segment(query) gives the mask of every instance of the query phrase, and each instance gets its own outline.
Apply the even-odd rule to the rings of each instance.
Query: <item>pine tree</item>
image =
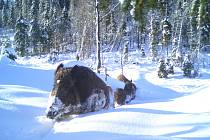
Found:
[[[199,0],[193,0],[191,11],[190,23],[191,25],[191,42],[190,40],[191,44],[190,43],[191,47],[191,51],[194,51],[196,49],[197,45],[197,37],[198,39],[197,31],[198,33],[197,28],[197,18],[198,14],[197,16],[199,5]]]
[[[22,0],[15,0],[15,16],[17,20],[20,16],[21,14],[22,16]]]
[[[4,2],[4,0],[0,0],[0,11],[3,10]]]
[[[33,53],[37,54],[38,53],[38,49],[40,40],[40,27],[37,20],[35,18],[33,21],[32,19],[31,25],[30,32],[29,30],[30,36],[30,41],[32,46],[30,47],[33,47]]]
[[[115,19],[114,12],[111,12],[110,17],[110,19],[108,20],[110,20],[107,28],[109,32],[108,37],[109,35],[109,42],[111,42],[114,38],[114,34],[118,33],[117,32],[117,24]]]
[[[2,12],[3,16],[2,14],[3,18],[2,16],[3,23],[3,26],[6,27],[8,27],[9,21],[9,1],[7,0],[8,1],[4,4]]]
[[[143,47],[141,47],[140,52],[141,53],[141,57],[145,57],[146,56],[145,51]]]
[[[160,59],[158,69],[158,77],[161,78],[167,78],[168,74],[166,69],[166,65],[164,59]]]
[[[15,28],[16,21],[15,12],[15,8],[13,3],[11,6],[11,9],[9,19],[9,27],[13,29]]]
[[[30,41],[33,48],[33,51],[36,55],[38,52],[38,48],[40,40],[40,27],[38,21],[38,12],[39,8],[38,10],[39,5],[38,0],[33,0],[31,8],[31,25],[29,33],[30,35]]]
[[[206,8],[205,8],[208,3],[208,0],[200,0],[200,4],[198,14],[198,24],[197,26],[199,33],[198,32],[199,36],[198,34],[199,38],[198,45],[199,49],[200,51],[200,49],[204,44],[205,36],[203,35],[204,33],[205,24],[206,14],[207,16],[206,12],[207,14]]]
[[[167,58],[166,63],[166,69],[168,74],[174,74],[174,64],[173,64],[171,59]]]
[[[183,63],[183,70],[182,68],[183,72],[183,76],[191,78],[192,77],[192,73],[191,73],[193,69],[193,64],[190,59],[190,55],[187,55],[185,58],[184,62]]]
[[[28,2],[31,0],[22,0],[22,15],[25,19],[29,19],[30,15],[30,8],[31,4]]]
[[[3,15],[2,17],[2,12],[4,5],[4,0],[0,0],[0,28],[2,28],[3,24],[3,18],[2,20]]]
[[[45,24],[43,25],[49,25],[52,18],[53,13],[53,9],[51,5],[50,4],[50,0],[48,0],[45,2],[44,11],[44,17],[45,23],[44,21]]]
[[[25,19],[20,15],[20,16],[17,21],[16,25],[16,29],[15,36],[14,35],[16,46],[17,44],[16,50],[18,54],[18,55],[23,56],[27,55],[27,52],[29,48],[29,42],[28,29],[28,25]]]
[[[0,52],[0,55],[4,55],[8,57],[10,59],[14,61],[16,60],[14,59],[17,59],[14,49],[13,47],[12,49],[12,42],[9,38],[8,36],[4,35],[3,35],[1,39],[2,40],[1,44],[2,42],[1,47],[1,51],[3,52]]]
[[[169,47],[168,49],[171,40],[172,30],[172,26],[169,21],[165,18],[162,22],[162,38],[163,44],[167,49],[167,57],[168,55],[168,51]]]
[[[203,20],[204,24],[202,30],[201,37],[203,37],[202,40],[205,45],[210,44],[210,21],[209,23],[210,19],[210,1],[208,2],[206,2],[205,13],[205,14],[203,18],[204,22]]]
[[[43,26],[45,27],[41,28],[40,37],[40,42],[42,46],[42,51],[45,53],[50,53],[50,50],[52,46],[52,41],[53,43],[52,38],[52,31],[50,27],[48,26]]]
[[[151,48],[152,60],[156,60],[158,55],[157,44],[158,46],[158,24],[157,20],[156,20],[154,15],[152,15],[151,18],[151,24],[150,22],[151,26],[150,24],[151,28],[150,35],[149,34],[150,38],[150,44]]]
[[[42,47],[42,52],[45,53],[49,53],[51,48],[52,48],[54,40],[53,37],[53,23],[51,19],[52,19],[52,11],[53,11],[50,6],[50,0],[40,0],[39,5],[39,15],[40,31],[40,44]]]
[[[124,0],[122,6],[122,7],[123,12],[127,13],[125,12],[130,12],[131,8],[132,10],[131,0]]]

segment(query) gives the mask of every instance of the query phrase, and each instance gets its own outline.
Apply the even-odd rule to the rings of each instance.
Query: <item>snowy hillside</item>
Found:
[[[55,122],[45,117],[45,112],[48,101],[48,97],[53,86],[54,71],[59,63],[53,64],[48,63],[46,58],[22,58],[17,60],[17,64],[12,64],[4,60],[4,63],[0,63],[0,69],[1,73],[0,80],[0,140],[9,140],[13,139],[18,140],[70,140],[68,139],[79,140],[89,139],[96,140],[136,140],[174,140],[178,139],[203,140],[210,140],[210,134],[210,66],[202,70],[202,77],[194,79],[183,78],[181,69],[175,69],[175,75],[170,75],[168,79],[160,79],[157,77],[156,66],[157,65],[143,58],[139,59],[134,52],[131,59],[137,64],[127,64],[124,68],[124,73],[128,78],[133,80],[137,87],[137,98],[130,103],[126,105],[111,109],[79,115],[72,119],[70,118],[60,122]],[[109,59],[105,59],[104,64],[108,69],[109,78],[108,83],[114,88],[121,86],[114,78],[121,72],[120,63]],[[81,62],[77,62],[92,67],[92,59]],[[116,58],[116,54],[112,53],[106,53],[107,58]],[[72,62],[65,60],[63,65],[70,65]]]

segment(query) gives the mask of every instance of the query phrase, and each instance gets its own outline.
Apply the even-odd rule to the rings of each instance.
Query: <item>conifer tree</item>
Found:
[[[158,77],[161,78],[167,78],[168,74],[166,69],[166,65],[164,59],[160,59],[158,69]]]
[[[0,28],[2,28],[3,24],[3,18],[2,20],[3,15],[2,17],[2,12],[4,5],[4,0],[0,0]]]
[[[0,0],[0,12],[3,8],[4,4],[4,0]]]
[[[168,55],[168,51],[169,47],[168,49],[171,40],[172,30],[172,26],[169,21],[165,18],[162,22],[162,39],[164,47],[168,48],[167,49],[167,57]]]
[[[150,17],[152,17],[151,21],[150,25],[151,24],[150,38],[150,42],[151,50],[152,60],[156,60],[158,55],[157,45],[158,43],[158,25],[157,21],[153,15]]]
[[[33,0],[31,8],[31,25],[29,33],[30,35],[30,41],[31,43],[29,44],[33,45],[30,47],[33,47],[33,51],[36,55],[38,52],[38,47],[40,40],[40,27],[38,21],[38,9],[39,11],[38,7],[39,5],[38,0]]]
[[[109,20],[110,20],[108,26],[109,36],[109,40],[112,41],[114,37],[114,33],[115,35],[117,31],[117,24],[114,16],[114,12],[111,12],[110,16],[108,17],[110,17]]]
[[[3,7],[2,13],[3,15],[2,14],[3,18],[2,16],[3,23],[3,26],[6,27],[8,27],[9,21],[9,1],[7,0]]]
[[[186,55],[186,56],[183,63],[183,76],[190,78],[192,77],[192,73],[191,73],[193,69],[193,63],[191,62],[190,55]]]
[[[14,59],[17,59],[14,49],[13,47],[12,49],[12,42],[9,37],[10,36],[4,35],[3,35],[1,39],[2,40],[1,44],[2,42],[1,46],[1,50],[0,55],[4,55],[8,57],[10,59],[14,61],[16,60]]]
[[[20,16],[21,14],[22,16],[22,0],[15,0],[15,16],[17,20]]]
[[[24,18],[22,16],[21,14],[17,21],[16,25],[16,29],[15,36],[14,35],[16,46],[17,44],[16,50],[18,54],[18,55],[23,56],[28,55],[27,52],[29,48],[29,43],[28,28],[29,28],[28,24]]]
[[[29,2],[31,0],[21,0],[22,2],[22,8],[21,6],[22,10],[22,15],[25,19],[29,19],[30,13],[30,6],[31,6]]]
[[[141,53],[141,57],[145,57],[146,56],[145,51],[143,47],[141,47],[140,52]]]
[[[9,19],[9,27],[13,29],[15,28],[16,21],[15,12],[15,8],[13,3],[11,6],[11,9]]]
[[[166,69],[168,74],[174,74],[174,65],[171,59],[169,58],[167,58],[166,61]]]

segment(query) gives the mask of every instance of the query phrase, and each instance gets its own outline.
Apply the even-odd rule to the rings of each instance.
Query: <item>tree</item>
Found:
[[[101,67],[101,61],[100,50],[101,52],[100,43],[100,33],[99,20],[100,22],[99,17],[99,1],[98,0],[94,1],[96,2],[95,9],[96,15],[95,19],[96,17],[96,41],[97,55],[97,68],[96,69],[99,74],[100,72],[100,70],[99,70]]]
[[[2,18],[3,22],[3,26],[6,27],[8,26],[9,22],[9,1],[7,0],[8,1],[4,4],[2,12],[3,13],[2,17],[3,16]]]
[[[0,10],[2,10],[4,5],[4,0],[0,0]]]
[[[157,44],[158,46],[158,24],[159,24],[158,22],[155,18],[155,16],[153,12],[152,11],[151,20],[151,24],[150,22],[151,30],[149,35],[150,37],[150,42],[151,50],[152,60],[156,60],[158,55]]]
[[[30,13],[32,2],[32,0],[21,0],[22,2],[22,16],[26,19],[30,19]]]
[[[185,58],[184,62],[183,63],[183,76],[190,78],[192,77],[192,74],[191,73],[193,69],[193,64],[190,59],[190,55],[187,55]]]
[[[15,0],[15,16],[17,20],[22,14],[22,0]]]
[[[200,3],[198,14],[198,23],[197,27],[199,31],[198,33],[199,35],[198,34],[199,38],[198,44],[199,50],[204,44],[204,38],[203,34],[205,26],[205,19],[207,14],[206,14],[207,12],[205,7],[208,3],[208,0],[200,0],[199,4]]]
[[[29,33],[30,35],[30,41],[33,48],[33,51],[36,55],[38,52],[38,48],[40,40],[40,27],[38,23],[38,12],[39,8],[38,10],[39,5],[38,0],[33,0],[31,8],[31,25]]]
[[[17,46],[16,48],[16,52],[21,56],[23,56],[27,55],[27,53],[29,45],[28,26],[29,28],[28,24],[24,18],[20,15],[20,16],[17,21],[16,26],[16,30],[14,38],[15,38],[15,42]]]
[[[168,74],[166,69],[166,65],[164,59],[160,59],[158,69],[158,77],[161,78],[167,78]]]
[[[158,5],[158,1],[156,0],[146,0],[148,1],[142,0],[135,0],[134,3],[135,4],[130,4],[134,1],[130,0],[124,0],[124,2],[122,5],[123,12],[124,11],[128,11],[130,12],[133,8],[133,15],[134,19],[137,23],[138,27],[138,43],[139,41],[140,43],[139,38],[140,40],[139,35],[140,32],[140,30],[142,35],[143,31],[145,31],[146,26],[146,19],[147,19],[145,15],[146,15],[149,13],[150,18],[151,16],[150,23],[150,37],[151,53],[154,61],[155,58],[156,60],[157,54],[157,47],[156,49],[158,42],[158,32],[159,28],[158,26],[159,24],[157,19],[157,15],[158,11],[156,10]],[[139,43],[138,44],[138,48],[140,48],[142,47],[139,47]],[[140,36],[142,39],[143,37],[144,36]]]
[[[14,49],[13,47],[12,49],[12,42],[9,38],[9,36],[3,35],[1,39],[2,40],[1,49],[0,55],[4,55],[8,57],[10,59],[14,61],[16,60],[14,59],[17,59]]]
[[[193,0],[191,11],[191,18],[190,22],[191,28],[191,57],[193,65],[194,73],[199,73],[200,63],[200,57],[199,59],[200,54],[200,50],[205,43],[204,42],[203,30],[205,27],[205,20],[206,10],[205,6],[207,6],[208,0]]]
[[[170,46],[168,46],[171,40],[172,30],[172,26],[169,21],[165,18],[162,22],[162,38],[163,44],[167,49],[167,58],[168,56],[168,47]]]
[[[4,0],[0,0],[0,29],[3,25],[2,14],[2,12],[4,5]]]
[[[13,29],[15,28],[16,21],[15,12],[15,8],[13,3],[11,6],[11,7],[9,19],[9,27]]]

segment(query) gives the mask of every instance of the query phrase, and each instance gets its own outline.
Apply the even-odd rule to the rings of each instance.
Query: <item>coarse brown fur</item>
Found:
[[[66,68],[61,63],[57,68],[55,72],[54,86],[51,95],[59,98],[65,106],[82,104],[86,102],[89,97],[94,93],[96,94],[98,93],[94,91],[101,91],[105,94],[106,102],[104,108],[108,108],[110,103],[109,92],[110,89],[106,86],[105,82],[98,77],[92,70],[88,68],[83,66],[79,66],[75,65],[74,67],[70,67]]]
[[[134,99],[135,99],[136,93],[136,87],[134,83],[130,82],[126,82],[124,88],[124,90],[125,94],[129,96],[131,98],[127,100],[130,100],[127,102],[129,102]]]
[[[133,80],[128,80],[128,78],[127,78],[122,74],[120,74],[117,78],[118,80],[124,82],[125,84],[124,88],[124,92],[126,96],[126,98],[127,98],[125,102],[127,103],[134,99],[135,99],[136,93],[136,89],[137,91],[136,85],[131,81]]]
[[[114,100],[115,104],[120,105],[124,105],[126,102],[126,95],[124,91],[125,90],[121,88],[117,88],[115,92],[114,93]]]
[[[117,80],[124,82],[124,83],[129,82],[131,81],[129,80],[122,74],[121,74],[117,76]]]

